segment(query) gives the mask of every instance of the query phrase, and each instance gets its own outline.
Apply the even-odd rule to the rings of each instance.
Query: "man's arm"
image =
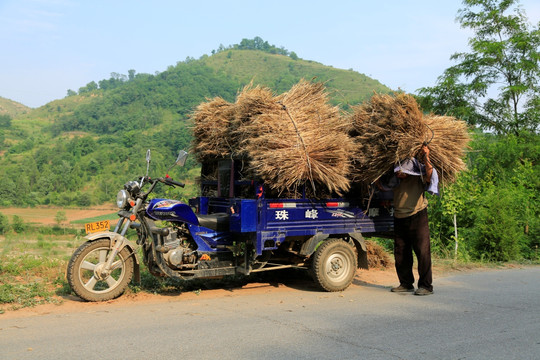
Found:
[[[422,150],[424,154],[423,158],[423,162],[425,167],[426,173],[425,178],[425,182],[428,183],[432,180],[431,179],[433,171],[433,167],[430,161],[429,155],[430,151],[429,147],[426,145],[422,145]]]

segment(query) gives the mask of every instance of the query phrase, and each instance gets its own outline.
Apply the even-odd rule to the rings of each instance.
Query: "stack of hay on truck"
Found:
[[[276,96],[270,89],[259,86],[248,85],[239,93],[234,104],[219,97],[200,104],[193,113],[194,125],[193,131],[194,137],[192,149],[202,166],[202,180],[216,180],[219,159],[234,159],[243,163],[239,170],[242,179],[259,181],[264,185],[267,198],[297,198],[306,197],[319,198],[346,197],[351,188],[364,188],[392,169],[395,164],[415,155],[424,143],[430,143],[432,163],[439,173],[442,182],[453,182],[458,172],[465,169],[463,158],[469,139],[465,123],[449,116],[424,115],[413,97],[407,94],[387,95],[375,95],[366,103],[354,107],[351,114],[342,114],[339,108],[329,104],[328,94],[323,84],[302,80],[285,93]]]
[[[350,156],[354,144],[347,132],[348,125],[337,107],[331,106],[323,84],[301,81],[284,94],[275,96],[268,88],[246,86],[238,96],[235,103],[228,103],[219,97],[199,105],[193,115],[195,121],[193,151],[203,166],[202,176],[208,178],[214,177],[217,159],[230,158],[244,161],[242,176],[247,179],[256,179],[262,181],[272,197],[298,198],[303,196],[305,190],[309,197],[325,198],[335,194],[341,196],[349,190]]]

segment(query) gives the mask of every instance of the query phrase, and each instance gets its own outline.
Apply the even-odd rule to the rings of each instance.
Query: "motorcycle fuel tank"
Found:
[[[146,211],[150,217],[156,220],[160,220],[176,222],[180,221],[198,225],[198,221],[196,216],[190,206],[180,201],[168,199],[152,199]]]

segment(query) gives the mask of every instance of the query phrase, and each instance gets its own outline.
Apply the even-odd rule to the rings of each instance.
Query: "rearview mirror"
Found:
[[[149,168],[151,160],[151,152],[149,148],[146,153],[146,160],[147,164],[146,177],[148,177],[149,172]]]
[[[150,162],[151,160],[151,151],[149,148],[146,153],[146,162]]]
[[[184,166],[188,156],[188,154],[186,151],[182,150],[180,150],[179,154],[176,160],[175,164],[180,166]]]

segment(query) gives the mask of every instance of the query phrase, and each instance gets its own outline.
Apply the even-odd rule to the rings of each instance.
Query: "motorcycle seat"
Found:
[[[212,214],[204,215],[200,214],[196,214],[199,222],[199,225],[216,231],[229,231],[229,222],[230,218],[229,214],[225,213],[216,213]]]

